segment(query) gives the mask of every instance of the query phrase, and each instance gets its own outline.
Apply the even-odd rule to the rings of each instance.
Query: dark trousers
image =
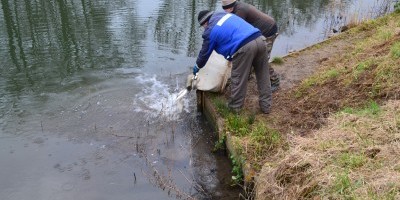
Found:
[[[267,50],[267,59],[270,60],[270,57],[272,49],[274,42],[278,35],[278,33],[277,33],[272,36],[268,37],[265,39],[265,43]],[[274,83],[279,84],[279,77],[278,75],[270,65],[269,67],[269,72],[271,83]],[[268,65],[269,65],[268,61],[267,64]]]
[[[269,112],[272,101],[271,88],[268,63],[267,51],[265,43],[265,37],[261,36],[241,47],[234,55],[232,61],[231,84],[231,95],[229,103],[229,107],[233,109],[238,109],[242,108],[246,96],[248,79],[252,67],[253,65],[256,77],[259,94],[259,103],[260,107],[263,112]]]

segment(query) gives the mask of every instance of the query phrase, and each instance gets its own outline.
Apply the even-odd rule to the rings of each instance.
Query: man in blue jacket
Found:
[[[268,67],[265,67],[268,60],[266,52],[265,38],[258,29],[254,27],[241,18],[233,14],[222,12],[215,12],[204,10],[198,14],[198,21],[205,30],[202,36],[203,40],[202,48],[197,58],[196,65],[192,68],[195,75],[207,62],[213,50],[222,55],[228,60],[232,62],[231,83],[231,92],[230,99],[228,104],[229,108],[235,112],[239,112],[243,106],[246,94],[248,78],[252,65],[254,68],[259,94],[259,104],[262,112],[268,114],[270,111],[272,101],[270,80]]]

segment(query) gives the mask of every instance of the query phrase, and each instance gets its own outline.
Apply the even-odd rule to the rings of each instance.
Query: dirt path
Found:
[[[344,52],[351,44],[349,39],[347,40],[338,40],[330,42],[326,41],[320,44],[306,48],[297,52],[290,54],[284,58],[284,63],[279,65],[280,64],[273,64],[271,65],[280,76],[281,78],[281,89],[280,94],[284,90],[290,89],[295,85],[312,74],[320,67],[324,64],[323,63]],[[320,46],[325,43],[326,45]]]
[[[267,121],[270,121],[275,128],[281,131],[281,133],[296,132],[302,135],[313,129],[319,128],[323,123],[323,118],[329,113],[320,113],[321,106],[307,105],[307,100],[294,98],[294,94],[292,88],[297,87],[301,81],[323,68],[324,66],[331,65],[340,59],[341,55],[349,51],[350,48],[354,47],[355,42],[371,33],[366,32],[357,36],[359,38],[350,37],[346,37],[346,32],[320,43],[290,54],[284,57],[282,64],[272,64],[272,66],[281,78],[281,88],[277,92],[273,93],[273,100],[272,113],[268,115],[264,115],[259,111],[258,100],[258,94],[255,79],[251,79],[248,86],[248,92],[244,107],[251,112],[257,113],[257,117],[262,118]],[[325,103],[333,108],[337,108],[334,102],[326,102],[326,97],[319,103],[323,104]],[[342,95],[340,94],[329,94],[329,91],[326,95],[332,95],[332,100],[336,99],[335,95]],[[330,83],[334,85],[336,83]],[[321,89],[327,89],[322,87]]]

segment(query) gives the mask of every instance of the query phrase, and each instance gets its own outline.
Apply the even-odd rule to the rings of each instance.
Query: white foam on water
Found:
[[[135,78],[138,84],[141,85],[142,89],[139,93],[135,95],[133,103],[133,107],[135,112],[139,112],[146,113],[147,116],[152,118],[159,117],[163,117],[169,120],[175,120],[179,119],[180,115],[183,111],[188,112],[189,102],[188,98],[182,98],[186,95],[184,95],[178,98],[178,96],[182,91],[171,92],[169,86],[157,80],[156,76],[150,77],[141,75]]]

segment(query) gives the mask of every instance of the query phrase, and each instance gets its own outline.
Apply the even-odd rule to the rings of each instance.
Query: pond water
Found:
[[[149,0],[53,0],[0,0],[0,186],[0,198],[6,200],[35,199],[48,200],[71,199],[237,199],[241,190],[237,187],[231,187],[230,161],[224,153],[211,153],[217,139],[211,127],[196,110],[194,91],[190,93],[177,105],[175,98],[183,87],[201,46],[201,29],[197,23],[197,13],[204,9],[221,10],[220,1]],[[363,0],[332,1],[328,0],[281,1],[275,0],[248,1],[278,20],[280,35],[275,43],[271,56],[282,56],[293,50],[298,50],[325,39],[335,30],[350,22],[378,16],[391,10],[391,1]]]

